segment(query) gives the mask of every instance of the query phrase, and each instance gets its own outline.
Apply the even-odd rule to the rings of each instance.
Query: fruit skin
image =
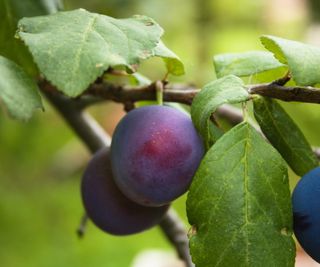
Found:
[[[201,139],[195,129],[189,116],[182,112],[173,108],[164,106],[146,106],[131,111],[120,121],[115,130],[111,146],[111,159],[115,182],[123,193],[132,200],[142,205],[151,206],[160,206],[169,203],[187,191],[204,153],[204,147]]]
[[[126,198],[117,187],[113,180],[112,175],[110,159],[110,152],[108,148],[104,148],[95,154],[89,163],[84,173],[81,186],[81,193],[84,206],[89,217],[93,222],[97,226],[105,232],[115,235],[127,235],[137,233],[145,230],[159,223],[165,214],[169,206],[155,207],[148,207],[142,206]]]
[[[317,167],[309,172],[303,176],[299,182],[294,190],[292,197],[293,205],[294,225],[294,229],[295,235],[300,244],[305,251],[316,261],[320,264],[320,167]]]

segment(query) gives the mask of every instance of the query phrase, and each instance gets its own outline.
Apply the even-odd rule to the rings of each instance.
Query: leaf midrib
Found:
[[[93,14],[92,18],[89,22],[87,27],[86,28],[81,41],[78,49],[75,54],[75,59],[74,66],[71,73],[71,78],[68,80],[72,81],[73,80],[76,73],[78,71],[81,59],[81,54],[84,48],[88,38],[89,34],[91,33],[94,26],[98,17],[98,14]]]

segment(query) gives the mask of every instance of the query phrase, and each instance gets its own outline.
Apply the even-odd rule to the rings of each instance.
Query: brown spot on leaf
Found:
[[[189,239],[197,234],[197,229],[196,225],[192,225],[188,232],[188,234],[187,234]]]

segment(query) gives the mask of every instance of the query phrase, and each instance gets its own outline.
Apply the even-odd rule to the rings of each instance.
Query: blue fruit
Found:
[[[320,263],[320,167],[318,167],[305,174],[301,179],[294,190],[292,197],[293,201],[294,229],[295,235],[300,244],[305,251],[316,261]]]
[[[147,106],[130,111],[120,122],[117,126],[114,133],[111,148],[111,156],[112,168],[116,184],[125,195],[132,200],[142,205],[151,206],[160,206],[170,202],[186,192],[202,158],[204,153],[204,149],[202,141],[196,131],[189,116],[182,112],[173,108],[164,106]]]
[[[89,163],[83,176],[81,187],[82,198],[84,206],[88,215],[95,225],[104,231],[114,235],[125,235],[137,233],[147,229],[159,223],[168,209],[168,206],[156,207],[148,207],[142,206],[128,199],[122,194],[113,181],[111,167],[109,150],[105,148],[96,153]]]

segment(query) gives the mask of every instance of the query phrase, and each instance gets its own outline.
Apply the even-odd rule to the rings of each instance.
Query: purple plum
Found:
[[[155,207],[148,207],[142,206],[126,198],[117,187],[113,180],[111,168],[109,148],[105,148],[95,154],[89,163],[84,173],[81,186],[82,200],[87,213],[92,222],[105,232],[115,235],[127,235],[140,232],[152,227],[159,223],[165,214],[169,206]]]
[[[111,146],[111,157],[112,169],[115,181],[122,192],[130,199],[142,205],[155,207],[165,205],[169,203],[187,191],[194,175],[204,154],[204,148],[202,140],[196,131],[190,117],[186,114],[174,108],[165,106],[146,106],[131,111],[120,121],[115,130]]]

